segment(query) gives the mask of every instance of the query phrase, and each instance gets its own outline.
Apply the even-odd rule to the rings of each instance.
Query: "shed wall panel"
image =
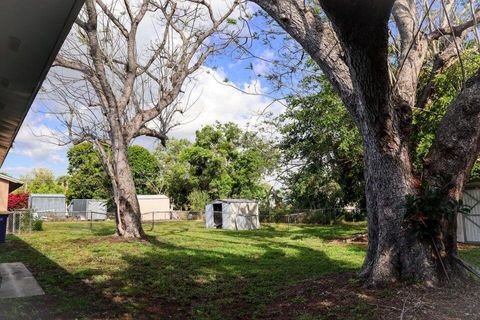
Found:
[[[69,206],[69,214],[82,220],[105,220],[107,217],[107,200],[85,199],[73,199]]]
[[[33,210],[37,213],[39,217],[50,216],[50,215],[61,216],[65,216],[67,212],[66,201],[65,196],[50,196],[52,197],[44,196],[39,196],[32,194],[29,198],[29,208]]]
[[[472,243],[480,243],[480,189],[469,189],[465,190],[463,200],[464,204],[471,207],[471,212],[467,215],[459,215],[458,221],[457,234],[457,240],[461,242]]]
[[[171,216],[170,211],[170,198],[158,197],[139,196],[138,199],[140,207],[140,211],[142,215],[142,220],[147,221],[152,221],[152,212],[153,214],[153,220],[169,220]]]
[[[207,228],[212,227],[210,222],[210,215],[213,215],[213,204],[218,203],[222,203],[222,229],[235,230],[251,230],[260,228],[258,207],[258,203],[250,201],[243,202],[240,200],[233,201],[219,200],[211,204],[206,206],[206,224]]]
[[[215,228],[214,217],[213,204],[207,204],[206,207],[205,212],[205,216],[206,228]]]

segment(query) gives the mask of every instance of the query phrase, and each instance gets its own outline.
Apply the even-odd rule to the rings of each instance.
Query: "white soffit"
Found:
[[[0,165],[2,164],[35,97],[53,61],[68,33],[83,4],[84,0],[0,0]]]

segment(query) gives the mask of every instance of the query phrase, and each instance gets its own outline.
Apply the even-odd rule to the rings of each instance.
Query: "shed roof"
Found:
[[[65,195],[63,194],[32,194],[31,193],[30,198],[65,198]]]
[[[150,199],[154,200],[159,199],[169,199],[169,197],[165,195],[137,195],[137,198],[140,200],[146,200]]]
[[[34,0],[1,0],[0,5],[0,138],[0,167],[12,145],[22,123],[48,71],[80,10],[84,0],[46,0],[42,1]]]
[[[24,183],[21,181],[11,177],[1,174],[0,175],[0,179],[3,180],[8,181],[9,183],[9,193],[10,193],[21,187]]]
[[[257,203],[257,201],[256,200],[246,199],[236,199],[229,198],[225,199],[219,199],[214,201],[214,202],[219,203],[219,202],[224,203]]]

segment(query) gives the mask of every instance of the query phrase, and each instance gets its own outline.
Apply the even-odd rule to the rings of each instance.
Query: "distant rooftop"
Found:
[[[8,181],[10,185],[9,189],[9,193],[10,193],[21,187],[24,183],[21,181],[12,177],[7,176],[2,174],[0,174],[0,179],[3,180]]]

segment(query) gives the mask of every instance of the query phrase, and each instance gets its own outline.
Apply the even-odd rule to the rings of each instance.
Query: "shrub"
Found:
[[[29,193],[19,193],[17,194],[9,194],[8,199],[8,211],[12,211],[20,209],[24,209],[27,208],[28,204],[29,197]]]
[[[35,231],[43,231],[43,221],[39,219],[34,219],[32,222],[32,230]]]
[[[194,191],[188,195],[188,200],[190,204],[190,210],[197,211],[201,211],[205,210],[206,205],[209,200],[209,196],[207,192],[203,191]]]

